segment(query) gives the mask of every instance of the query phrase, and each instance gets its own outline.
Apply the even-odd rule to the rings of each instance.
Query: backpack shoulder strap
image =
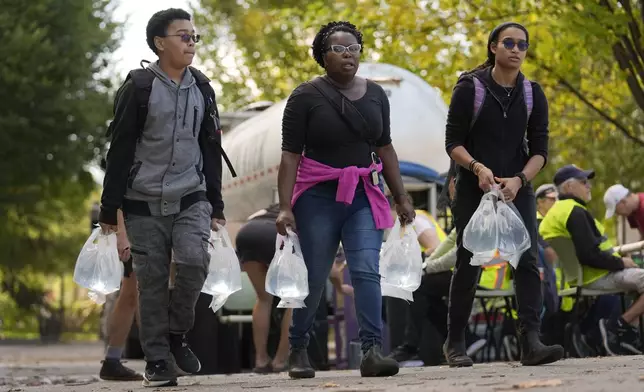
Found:
[[[532,112],[534,102],[533,101],[533,92],[532,85],[530,81],[530,80],[524,78],[523,82],[524,98],[526,106],[529,121],[530,116]]]
[[[221,127],[220,118],[216,102],[216,98],[214,90],[210,84],[210,79],[197,69],[193,67],[189,67],[189,69],[196,81],[198,87],[204,99],[205,111],[204,122],[207,118],[206,114],[210,114],[213,119],[215,128],[214,131],[210,128],[210,132],[221,133]],[[232,163],[224,150],[221,144],[213,134],[210,135],[207,135],[207,140],[216,143],[227,166],[231,173],[233,178],[238,177]]]
[[[472,128],[478,117],[483,106],[484,101],[486,96],[486,89],[482,82],[475,76],[473,74],[472,78],[474,85],[474,94],[473,113],[470,125],[470,129]]]
[[[140,133],[142,131],[147,117],[149,97],[151,92],[152,84],[155,75],[152,72],[145,69],[136,69],[130,71],[116,93],[115,96],[113,108],[113,114],[115,114],[117,105],[123,91],[124,86],[130,81],[135,86],[135,97],[138,109],[137,112],[137,127]],[[113,132],[112,124],[114,124],[113,120],[108,127],[106,135],[107,137],[111,137]]]
[[[206,111],[214,109],[215,118],[216,126],[217,130],[220,130],[219,116],[218,109],[216,103],[216,99],[214,90],[210,84],[210,79],[206,76],[202,72],[195,68],[190,66],[189,69],[196,81],[197,86],[199,89],[204,99],[204,103]]]
[[[149,100],[155,75],[150,71],[144,68],[131,70],[126,80],[131,79],[135,87],[135,95],[138,107],[137,116],[137,127],[142,134],[147,117]]]

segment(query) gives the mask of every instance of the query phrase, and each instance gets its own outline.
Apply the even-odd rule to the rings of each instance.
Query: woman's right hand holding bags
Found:
[[[478,178],[479,187],[485,192],[489,192],[496,183],[494,176],[491,170],[481,163],[477,162],[473,165],[472,169],[474,173]]]

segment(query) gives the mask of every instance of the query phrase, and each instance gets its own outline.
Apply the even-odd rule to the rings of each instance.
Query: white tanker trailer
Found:
[[[393,143],[397,151],[406,187],[410,191],[428,190],[430,211],[435,209],[436,185],[443,183],[440,175],[449,169],[449,159],[444,149],[444,137],[447,108],[438,91],[418,76],[406,70],[389,64],[362,63],[357,74],[379,83],[385,90],[390,100],[391,112],[391,131]],[[231,174],[224,166],[222,182],[226,217],[232,225],[228,230],[235,231],[236,222],[245,221],[250,215],[276,201],[277,172],[281,154],[281,123],[286,100],[274,104],[224,133],[222,143],[237,173],[238,178],[232,178]]]

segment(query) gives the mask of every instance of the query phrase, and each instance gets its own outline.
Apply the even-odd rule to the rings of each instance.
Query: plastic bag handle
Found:
[[[217,223],[217,225],[218,231],[216,232],[222,239],[222,241],[225,247],[229,248],[233,248],[232,242],[226,229],[221,225]]]
[[[281,250],[282,246],[283,244],[284,246],[287,237],[282,235],[278,233],[276,236],[275,251],[278,252]]]

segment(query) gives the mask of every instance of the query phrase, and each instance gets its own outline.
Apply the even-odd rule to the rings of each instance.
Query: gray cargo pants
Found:
[[[140,341],[147,361],[170,360],[169,333],[182,334],[188,332],[193,326],[195,314],[194,309],[207,275],[209,263],[208,245],[212,206],[207,202],[200,201],[177,214],[166,216],[143,216],[126,214],[125,219],[127,234],[130,242],[134,269],[138,282],[140,322]],[[176,267],[175,285],[170,301],[168,287],[171,256],[173,250]]]

